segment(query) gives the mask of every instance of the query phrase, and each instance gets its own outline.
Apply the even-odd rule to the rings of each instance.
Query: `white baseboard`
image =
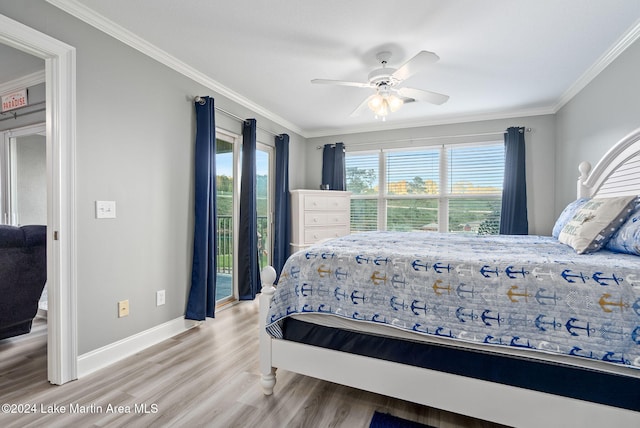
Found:
[[[182,317],[170,321],[103,347],[78,356],[77,365],[77,370],[78,378],[80,378],[114,363],[183,332],[201,323],[186,319]]]

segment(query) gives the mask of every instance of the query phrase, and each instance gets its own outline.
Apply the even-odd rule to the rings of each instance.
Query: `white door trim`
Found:
[[[77,268],[75,203],[75,182],[76,56],[75,48],[0,14],[0,42],[45,60],[46,100],[47,176],[48,180],[47,199],[47,271],[49,304],[48,323],[48,380],[54,384],[62,384],[77,378],[77,323],[76,302],[77,288],[76,284]]]

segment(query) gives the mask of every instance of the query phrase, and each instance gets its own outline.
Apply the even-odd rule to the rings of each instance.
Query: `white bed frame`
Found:
[[[520,427],[566,427],[570,426],[591,427],[640,427],[640,413],[628,410],[476,379],[322,348],[274,338],[267,334],[265,327],[269,306],[275,291],[273,284],[276,278],[275,270],[268,265],[262,272],[263,285],[260,300],[260,324],[259,328],[261,384],[265,395],[272,395],[276,381],[275,372],[277,368],[356,388],[405,400],[436,408],[506,425]],[[579,166],[578,197],[605,196],[640,194],[640,127],[624,138],[606,153],[591,172],[590,163],[584,162]]]

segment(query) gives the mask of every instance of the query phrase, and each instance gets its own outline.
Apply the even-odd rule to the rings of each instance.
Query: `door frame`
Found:
[[[47,278],[49,303],[47,348],[48,380],[54,384],[62,384],[77,378],[77,258],[75,204],[75,171],[76,123],[76,51],[74,47],[0,14],[0,42],[45,60],[46,100],[47,180]]]

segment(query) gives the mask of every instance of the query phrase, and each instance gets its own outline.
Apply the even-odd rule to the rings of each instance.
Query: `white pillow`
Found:
[[[613,233],[624,223],[635,207],[636,196],[624,196],[626,197],[593,198],[579,209],[574,216],[563,228],[558,238],[559,241],[569,245],[579,254],[597,251],[605,245]]]

